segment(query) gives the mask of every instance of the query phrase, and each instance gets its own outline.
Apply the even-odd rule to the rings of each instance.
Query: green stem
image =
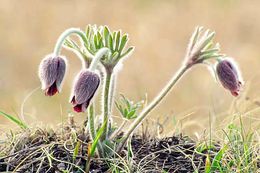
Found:
[[[77,34],[85,43],[88,42],[84,32],[79,29],[75,28],[70,28],[66,30],[61,34],[56,43],[53,54],[56,56],[60,55],[61,49],[64,42],[67,37],[72,34]]]
[[[91,157],[89,156],[88,155],[87,160],[85,166],[85,172],[88,173],[89,173],[90,167]]]
[[[91,104],[88,109],[88,125],[91,139],[93,140],[91,141],[94,141],[96,137],[95,123],[94,118],[95,113],[94,110],[94,106],[95,105]],[[101,144],[100,143],[99,141],[97,148],[98,148],[98,153],[101,158],[103,155],[103,149]]]
[[[94,118],[94,108],[93,104],[91,104],[88,109],[88,123],[89,121],[88,125],[90,133],[90,135],[93,141],[95,139],[96,135],[95,127]]]
[[[116,75],[117,74],[113,73],[111,79],[111,81],[109,93],[109,110],[108,110],[112,115],[112,109],[114,101],[114,95],[116,87],[116,83],[115,85],[116,81]]]
[[[88,124],[91,138],[93,142],[96,137],[95,125],[94,118],[94,108],[92,103],[88,109],[88,115],[89,119]],[[94,56],[89,68],[87,68],[91,71],[94,71],[96,68],[98,64],[98,63],[103,56],[109,52],[109,49],[107,48],[103,48],[99,50],[95,55],[96,56]],[[103,156],[103,150],[102,146],[99,141],[98,146],[98,151],[100,156]]]
[[[98,63],[102,57],[108,53],[109,53],[109,49],[105,47],[103,48],[101,48],[95,55],[89,67],[89,70],[94,71],[96,68],[98,64]]]
[[[101,139],[104,140],[107,138],[108,132],[108,127],[109,113],[110,115],[109,110],[110,110],[109,107],[109,96],[110,86],[112,74],[112,72],[108,70],[107,69],[106,74],[104,87],[103,94],[103,124],[106,124],[103,126],[105,126],[103,135],[102,135]]]
[[[120,152],[124,146],[127,140],[132,133],[143,121],[147,116],[162,100],[169,92],[177,82],[191,66],[182,66],[179,70],[171,79],[168,83],[161,91],[158,95],[158,96],[154,98],[150,104],[146,107],[144,109],[131,125],[125,134],[123,139],[119,145],[117,151]]]

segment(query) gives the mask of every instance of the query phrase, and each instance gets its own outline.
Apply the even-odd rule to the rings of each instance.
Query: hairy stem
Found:
[[[176,74],[172,77],[168,83],[161,91],[158,95],[158,96],[153,99],[143,110],[140,114],[131,125],[127,131],[124,136],[124,138],[119,145],[117,150],[118,152],[121,151],[125,144],[127,140],[132,133],[142,122],[147,116],[162,100],[169,92],[177,82],[191,66],[189,66],[183,65]]]
[[[95,105],[91,104],[88,109],[88,126],[90,134],[90,136],[93,142],[95,140],[96,136],[95,122],[94,119],[95,112],[94,111],[94,106]],[[97,148],[98,148],[98,154],[101,158],[103,155],[103,149],[101,144],[100,143],[99,141]]]
[[[108,110],[112,115],[112,109],[114,101],[114,95],[116,87],[116,83],[115,85],[116,81],[116,75],[114,72],[111,78],[111,81],[109,93],[109,110]]]
[[[61,49],[63,44],[65,40],[69,35],[74,34],[78,35],[84,42],[88,42],[84,32],[79,29],[75,28],[70,28],[66,30],[60,35],[60,36],[57,41],[54,49],[54,52],[53,52],[55,56],[56,56],[60,55]]]
[[[89,118],[87,119],[89,119],[88,124],[91,138],[93,139],[91,140],[95,140],[96,135],[94,117],[94,107],[92,103],[91,105],[88,109],[88,114]],[[107,48],[103,48],[99,50],[95,55],[96,56],[94,56],[89,68],[87,68],[91,71],[94,71],[97,67],[98,63],[103,56],[108,53],[109,49]],[[103,150],[102,146],[99,141],[98,144],[98,154],[101,156],[103,156]]]
[[[109,53],[109,49],[105,47],[106,48],[101,48],[95,55],[89,67],[89,71],[90,70],[92,71],[96,69],[99,62],[102,57],[108,53]]]
[[[95,139],[96,135],[95,127],[94,118],[94,108],[93,104],[91,104],[88,109],[88,124],[90,135],[93,141]]]
[[[109,109],[110,111],[109,106],[109,96],[110,86],[112,74],[112,72],[108,70],[106,72],[104,87],[103,92],[103,124],[106,124],[103,126],[105,126],[103,135],[102,135],[101,139],[104,140],[107,138],[108,132],[108,127],[109,113],[110,115]]]

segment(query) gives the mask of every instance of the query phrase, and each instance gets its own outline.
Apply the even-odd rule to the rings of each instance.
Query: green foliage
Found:
[[[223,140],[222,146],[214,155],[213,159],[211,159],[209,154],[206,154],[205,167],[204,171],[207,173],[220,172],[220,173],[235,172],[241,172],[245,173],[250,172],[257,172],[258,168],[257,164],[258,160],[258,153],[259,144],[254,143],[254,133],[250,130],[246,133],[243,128],[242,120],[240,119],[241,123],[240,126],[236,125],[232,123],[227,126],[227,130],[223,130],[225,137],[224,142]],[[196,149],[197,152],[201,154],[206,151],[213,151],[214,145],[209,146],[205,144],[200,144]]]
[[[243,125],[241,118],[240,119],[240,126],[236,125],[232,123],[227,127],[227,131],[224,130],[225,136],[228,142],[227,143],[228,148],[224,158],[226,162],[222,162],[222,170],[227,171],[231,170],[235,168],[237,171],[248,172],[255,172],[257,169],[257,151],[259,146],[255,145],[254,138],[254,134],[253,132],[249,130],[248,132],[245,131]]]
[[[215,36],[215,32],[211,32],[210,30],[203,31],[203,27],[197,27],[194,32],[190,40],[187,51],[187,55],[186,56],[193,60],[197,62],[202,62],[208,59],[218,58],[219,57],[223,57],[223,55],[221,54],[219,54],[220,48],[218,47],[220,47],[218,43],[214,44],[213,40]]]
[[[105,122],[98,131],[94,140],[93,141],[92,145],[91,146],[90,152],[89,153],[90,157],[93,157],[98,144],[98,142],[104,131],[105,127]]]
[[[79,141],[78,141],[74,149],[73,154],[73,163],[75,163],[75,160],[78,155],[80,146],[81,146],[81,142]]]
[[[142,107],[142,105],[143,101],[142,101],[135,103],[132,101],[131,101],[123,95],[121,93],[121,97],[119,101],[115,103],[117,109],[120,113],[122,117],[128,119],[128,120],[133,119],[137,117],[137,112],[140,107]]]
[[[138,110],[144,105],[142,101],[135,103],[130,100],[121,94],[119,101],[115,102],[115,106],[125,121],[135,119],[134,123],[130,127],[124,134],[120,140],[116,139],[118,132],[122,129],[119,128],[109,137],[107,125],[111,117],[112,108],[109,107],[113,101],[113,87],[114,81],[112,77],[116,76],[114,68],[122,58],[126,57],[134,50],[133,46],[128,47],[127,44],[129,40],[128,34],[124,34],[120,31],[112,31],[106,26],[97,27],[96,25],[88,25],[85,32],[72,28],[63,33],[61,38],[56,47],[54,52],[58,55],[63,44],[68,48],[73,50],[83,58],[85,65],[83,68],[88,68],[90,63],[96,67],[97,62],[103,65],[106,70],[95,69],[90,66],[89,70],[99,70],[103,77],[101,82],[104,86],[103,93],[102,107],[103,115],[103,125],[99,128],[95,128],[94,124],[95,112],[92,104],[89,108],[89,130],[93,141],[88,143],[88,156],[85,167],[86,172],[89,172],[90,166],[90,162],[96,151],[98,149],[100,157],[109,159],[114,156],[117,156],[108,162],[111,167],[111,172],[131,172],[134,164],[134,154],[132,149],[130,137],[133,132],[151,111],[154,109],[179,81],[186,71],[196,64],[203,63],[210,59],[217,60],[225,55],[220,54],[219,44],[213,42],[216,33],[208,30],[204,31],[202,27],[197,27],[194,32],[190,40],[186,56],[184,59],[183,64],[178,71],[169,81],[167,85],[162,90],[157,97],[150,102],[139,114]],[[214,153],[214,158],[211,157],[216,148],[215,144],[205,142],[196,148],[196,152],[206,156],[204,172],[208,173],[215,172],[234,172],[235,169],[238,172],[257,172],[257,155],[254,148],[252,132],[245,133],[242,122],[239,127],[234,124],[230,124],[225,132],[227,141],[223,143],[221,149]],[[74,147],[72,160],[73,164],[75,163],[82,143],[78,141],[77,134],[72,132],[70,135]],[[25,123],[13,116],[0,111],[0,114],[15,123],[23,129],[29,128]],[[48,161],[51,168],[53,165],[53,160],[58,160],[47,149],[42,149]],[[66,37],[73,33],[79,34],[81,46],[75,41]],[[124,147],[128,141],[126,156],[123,158],[118,154]],[[123,122],[121,127],[125,126]]]
[[[75,49],[77,51],[83,56],[88,57],[88,56],[87,52],[94,56],[100,49],[105,47],[109,49],[110,50],[110,54],[105,56],[101,59],[102,64],[106,66],[115,66],[118,62],[120,60],[124,57],[128,56],[134,49],[134,47],[133,46],[127,47],[127,43],[129,39],[127,34],[122,34],[120,30],[118,31],[110,31],[110,29],[106,26],[101,26],[97,27],[96,25],[88,25],[85,32],[86,39],[81,41],[85,42],[84,43],[84,48],[80,49],[78,45],[74,42],[68,39],[66,40],[65,45],[66,46],[71,49]]]
[[[212,172],[219,170],[217,171],[223,172],[223,169],[221,165],[221,161],[225,152],[226,152],[227,148],[227,146],[225,146],[219,150],[215,156],[212,162],[210,170]]]
[[[27,129],[28,127],[24,122],[12,115],[7,114],[2,111],[0,111],[0,115],[1,115],[6,118],[8,119],[17,125],[21,128],[23,129]]]

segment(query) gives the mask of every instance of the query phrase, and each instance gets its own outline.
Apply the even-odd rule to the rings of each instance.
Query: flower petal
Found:
[[[227,89],[231,92],[233,96],[238,96],[242,83],[239,78],[241,78],[240,77],[238,69],[235,64],[231,61],[227,59],[224,59],[217,64],[216,69],[217,74],[218,78],[220,81],[223,87]]]
[[[88,70],[84,70],[79,74],[75,84],[74,91],[75,97],[75,101],[77,104],[81,104],[90,102],[91,99],[95,93],[99,85],[100,81],[98,74],[95,73]]]
[[[56,82],[54,82],[53,85],[52,85],[48,88],[46,89],[45,94],[45,95],[50,96],[51,96],[55,95],[58,91],[56,84]]]

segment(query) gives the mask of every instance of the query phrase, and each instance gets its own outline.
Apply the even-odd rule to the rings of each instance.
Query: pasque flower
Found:
[[[74,85],[74,87],[72,93],[71,102],[73,105],[75,111],[78,112],[85,112],[86,108],[88,107],[90,102],[94,95],[100,83],[100,78],[98,74],[92,71],[85,69],[80,72],[76,78]]]
[[[39,77],[41,81],[43,91],[44,89],[47,96],[52,96],[58,92],[62,91],[61,90],[62,82],[65,75],[66,69],[66,61],[65,57],[52,55],[47,55],[41,62],[39,68]]]
[[[241,76],[239,70],[237,66],[232,59],[223,59],[218,62],[216,66],[216,71],[218,78],[223,86],[225,88],[230,91],[233,96],[238,96],[241,89],[242,81]]]

